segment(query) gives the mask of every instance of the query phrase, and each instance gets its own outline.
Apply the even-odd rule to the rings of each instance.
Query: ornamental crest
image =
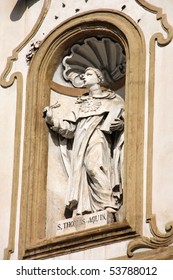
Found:
[[[81,103],[80,104],[79,110],[85,113],[95,111],[101,106],[101,101],[96,99],[92,97],[81,97],[83,98],[78,98],[77,101],[77,103]]]

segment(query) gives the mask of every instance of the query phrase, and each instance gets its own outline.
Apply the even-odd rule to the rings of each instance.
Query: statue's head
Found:
[[[96,68],[91,67],[87,67],[89,68],[86,68],[85,73],[80,75],[80,79],[83,80],[84,84],[84,86],[91,86],[95,84],[101,84],[103,81],[103,76],[100,70]]]

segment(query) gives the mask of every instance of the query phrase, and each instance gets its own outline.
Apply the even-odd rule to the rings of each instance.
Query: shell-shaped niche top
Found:
[[[104,86],[110,86],[110,84],[115,84],[117,80],[121,79],[125,76],[126,64],[126,58],[122,46],[118,42],[114,41],[109,38],[104,38],[100,39],[93,37],[84,40],[83,44],[76,44],[72,46],[70,51],[70,55],[64,57],[62,63],[65,69],[63,72],[64,79],[71,82],[74,87],[83,87],[83,82],[79,77],[80,74],[84,73],[87,67],[91,67],[99,69],[102,73],[104,78]]]

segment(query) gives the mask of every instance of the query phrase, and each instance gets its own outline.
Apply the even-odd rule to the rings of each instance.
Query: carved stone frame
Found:
[[[42,259],[111,243],[136,237],[142,234],[143,192],[143,159],[144,104],[145,82],[145,62],[146,58],[144,38],[142,32],[136,23],[129,17],[122,13],[109,10],[98,10],[75,17],[63,23],[49,34],[32,60],[28,74],[27,85],[25,140],[23,166],[23,177],[21,207],[20,240],[19,245],[19,259]],[[119,222],[97,228],[53,238],[47,239],[45,235],[46,213],[46,192],[47,170],[48,140],[48,133],[44,121],[41,116],[43,108],[49,103],[50,95],[50,87],[55,68],[62,58],[64,51],[80,39],[98,35],[118,39],[125,48],[127,61],[126,76],[126,112],[125,135],[125,181],[124,194],[125,218],[123,222]]]

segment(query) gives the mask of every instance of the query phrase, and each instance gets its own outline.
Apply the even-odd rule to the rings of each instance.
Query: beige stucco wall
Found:
[[[116,9],[120,11],[122,6],[126,5],[124,12],[136,22],[140,19],[139,24],[145,36],[147,57],[146,66],[146,86],[145,109],[145,128],[144,151],[144,212],[143,231],[144,235],[150,236],[149,228],[145,221],[146,217],[147,162],[148,150],[147,144],[148,134],[148,104],[149,100],[148,93],[149,69],[149,45],[151,36],[156,32],[160,32],[166,37],[166,33],[162,28],[160,22],[156,20],[156,15],[147,11],[137,4],[135,0],[123,0],[117,1],[105,0],[88,2],[87,4],[80,0],[61,1],[66,3],[66,8],[62,8],[62,3],[59,1],[52,0],[47,14],[42,24],[37,32],[19,52],[18,59],[13,65],[11,72],[20,71],[23,75],[23,89],[21,115],[21,128],[20,139],[17,139],[20,144],[19,151],[19,162],[17,192],[16,222],[11,220],[13,224],[13,234],[15,234],[15,243],[14,252],[11,256],[11,259],[18,259],[18,253],[19,224],[20,210],[20,199],[22,175],[22,168],[25,110],[25,97],[26,79],[28,67],[25,60],[25,56],[28,51],[31,39],[41,40],[54,28],[68,18],[80,13],[88,11],[92,9]],[[155,73],[154,106],[153,156],[152,188],[152,212],[157,215],[157,219],[158,227],[163,230],[166,223],[172,220],[173,206],[172,202],[173,190],[172,186],[173,180],[173,174],[172,170],[173,160],[173,136],[172,105],[173,99],[172,90],[173,70],[172,72],[173,50],[173,41],[168,46],[162,47],[156,46]],[[11,204],[14,170],[15,139],[16,115],[16,109],[17,91],[16,82],[11,86],[7,88],[0,87],[0,196],[0,230],[1,234],[0,247],[0,259],[3,259],[4,253],[4,249],[7,248],[9,241],[10,219],[11,213],[14,217],[11,206]],[[14,13],[17,0],[12,0],[7,3],[3,1],[0,2],[0,37],[4,39],[1,41],[0,62],[0,75],[6,67],[7,57],[12,56],[12,52],[26,37],[31,32],[44,4],[50,2],[41,0],[30,6],[29,8],[25,6],[27,1],[20,1],[23,6],[20,6],[20,14]],[[113,244],[96,248],[73,254],[60,257],[56,259],[98,259],[111,258],[126,255],[126,250],[128,242],[122,242],[119,244]],[[148,0],[149,3],[163,8],[163,12],[167,14],[168,21],[173,27],[173,3],[169,0]],[[75,9],[81,9],[77,13]]]

